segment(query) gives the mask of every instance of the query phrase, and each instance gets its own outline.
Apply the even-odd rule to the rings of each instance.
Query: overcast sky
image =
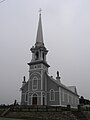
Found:
[[[23,76],[25,75],[28,81],[28,72],[29,68],[27,64],[27,63],[31,61],[31,55],[30,48],[35,44],[38,22],[38,12],[39,8],[42,8],[42,17],[43,33],[45,45],[49,52],[47,56],[47,61],[50,66],[49,70],[49,74],[55,77],[56,77],[56,70],[60,71],[61,78],[61,82],[67,86],[72,85],[76,86],[78,91],[78,94],[83,96],[88,99],[90,99],[90,0],[7,0],[1,3],[0,4],[0,104],[9,104],[13,103],[16,98],[20,103],[20,88],[22,84]]]

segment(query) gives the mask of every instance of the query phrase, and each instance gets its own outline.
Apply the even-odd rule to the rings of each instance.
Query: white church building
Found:
[[[55,79],[53,77],[49,76],[48,72],[48,68],[51,66],[47,63],[46,58],[48,51],[46,47],[45,46],[43,39],[42,25],[41,16],[41,12],[39,15],[39,20],[37,32],[36,41],[35,45],[30,49],[32,54],[32,58],[30,62],[29,64],[28,62],[29,68],[29,79],[27,80],[25,80],[25,76],[23,82],[21,89],[21,105],[40,105],[57,106],[64,106],[71,105],[72,107],[76,107],[79,103],[79,96],[78,94],[75,86],[67,86],[63,84],[62,83],[60,79],[59,73],[57,70],[57,75]]]

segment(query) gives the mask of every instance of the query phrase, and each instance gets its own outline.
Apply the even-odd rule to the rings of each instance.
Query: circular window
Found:
[[[37,68],[37,65],[35,65],[34,68]]]

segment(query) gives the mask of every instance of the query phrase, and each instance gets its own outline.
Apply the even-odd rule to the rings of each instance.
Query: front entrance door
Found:
[[[37,95],[35,93],[32,98],[32,105],[37,105]]]

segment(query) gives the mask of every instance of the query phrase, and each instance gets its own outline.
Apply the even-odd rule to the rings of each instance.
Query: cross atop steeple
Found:
[[[41,15],[42,10],[40,7],[39,12]]]

